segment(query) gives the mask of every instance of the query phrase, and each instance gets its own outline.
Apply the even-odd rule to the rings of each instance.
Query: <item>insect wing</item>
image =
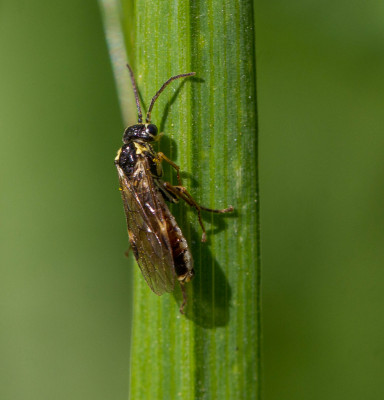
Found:
[[[121,191],[126,216],[129,238],[134,253],[138,264],[147,283],[154,293],[160,295],[164,292],[170,292],[174,290],[175,276],[171,247],[169,242],[166,223],[161,205],[161,200],[157,197],[160,195],[154,187],[153,179],[149,171],[148,161],[144,157],[138,159],[136,163],[135,168],[131,176],[127,177],[121,167],[117,165]]]

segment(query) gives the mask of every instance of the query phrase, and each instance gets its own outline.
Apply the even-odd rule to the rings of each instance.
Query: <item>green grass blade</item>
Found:
[[[232,215],[219,215],[204,213],[203,218],[208,231],[208,243],[200,243],[201,232],[195,213],[182,203],[171,208],[191,247],[195,262],[196,277],[188,287],[188,303],[185,317],[178,313],[182,295],[178,287],[174,294],[158,297],[151,292],[140,273],[135,266],[130,390],[132,399],[260,399],[260,282],[257,173],[257,129],[253,7],[251,1],[149,1],[140,0],[133,2],[126,0],[122,5],[122,25],[129,55],[145,107],[164,81],[173,75],[194,71],[197,77],[173,82],[159,98],[152,114],[152,120],[165,134],[158,148],[180,166],[185,185],[198,202],[212,208],[222,208],[232,204],[236,210]],[[166,179],[175,183],[175,175],[166,168]]]

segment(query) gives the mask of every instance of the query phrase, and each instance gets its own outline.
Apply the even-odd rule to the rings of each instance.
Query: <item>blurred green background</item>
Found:
[[[359,2],[259,1],[255,3],[256,22],[260,145],[260,174],[262,239],[264,396],[266,400],[305,399],[383,399],[384,344],[383,337],[384,277],[384,5],[376,1]],[[0,400],[91,399],[127,399],[128,388],[130,301],[130,272],[124,255],[128,242],[113,159],[120,144],[123,127],[97,2],[91,0],[58,2],[0,1],[0,125],[1,130],[0,367]]]

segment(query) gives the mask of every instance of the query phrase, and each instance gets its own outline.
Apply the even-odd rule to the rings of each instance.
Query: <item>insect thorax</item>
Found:
[[[161,177],[161,168],[159,168],[159,164],[155,162],[156,154],[151,145],[147,142],[130,141],[122,146],[118,153],[117,160],[118,165],[122,168],[128,178],[134,173],[137,166],[138,162],[142,161],[147,160],[150,168],[150,171],[153,177]]]

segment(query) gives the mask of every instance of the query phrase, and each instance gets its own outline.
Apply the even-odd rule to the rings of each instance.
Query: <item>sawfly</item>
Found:
[[[201,241],[206,242],[206,231],[201,216],[201,210],[217,213],[225,213],[233,211],[233,207],[219,210],[203,207],[197,203],[182,184],[179,166],[169,159],[161,152],[156,153],[151,146],[159,137],[157,126],[151,123],[151,113],[156,100],[166,87],[174,80],[195,75],[193,72],[173,76],[164,83],[152,99],[144,123],[140,103],[137,87],[132,69],[128,67],[135,97],[138,114],[138,123],[125,129],[123,137],[123,145],[119,150],[115,159],[125,213],[130,244],[135,257],[143,275],[148,285],[155,294],[160,295],[174,290],[176,280],[180,283],[183,295],[183,301],[179,311],[183,314],[186,301],[186,295],[184,285],[194,277],[193,260],[188,244],[174,217],[171,213],[166,203],[176,203],[181,199],[194,208],[197,212],[198,220],[203,232]],[[166,161],[176,170],[178,185],[175,186],[162,180],[162,161]]]

